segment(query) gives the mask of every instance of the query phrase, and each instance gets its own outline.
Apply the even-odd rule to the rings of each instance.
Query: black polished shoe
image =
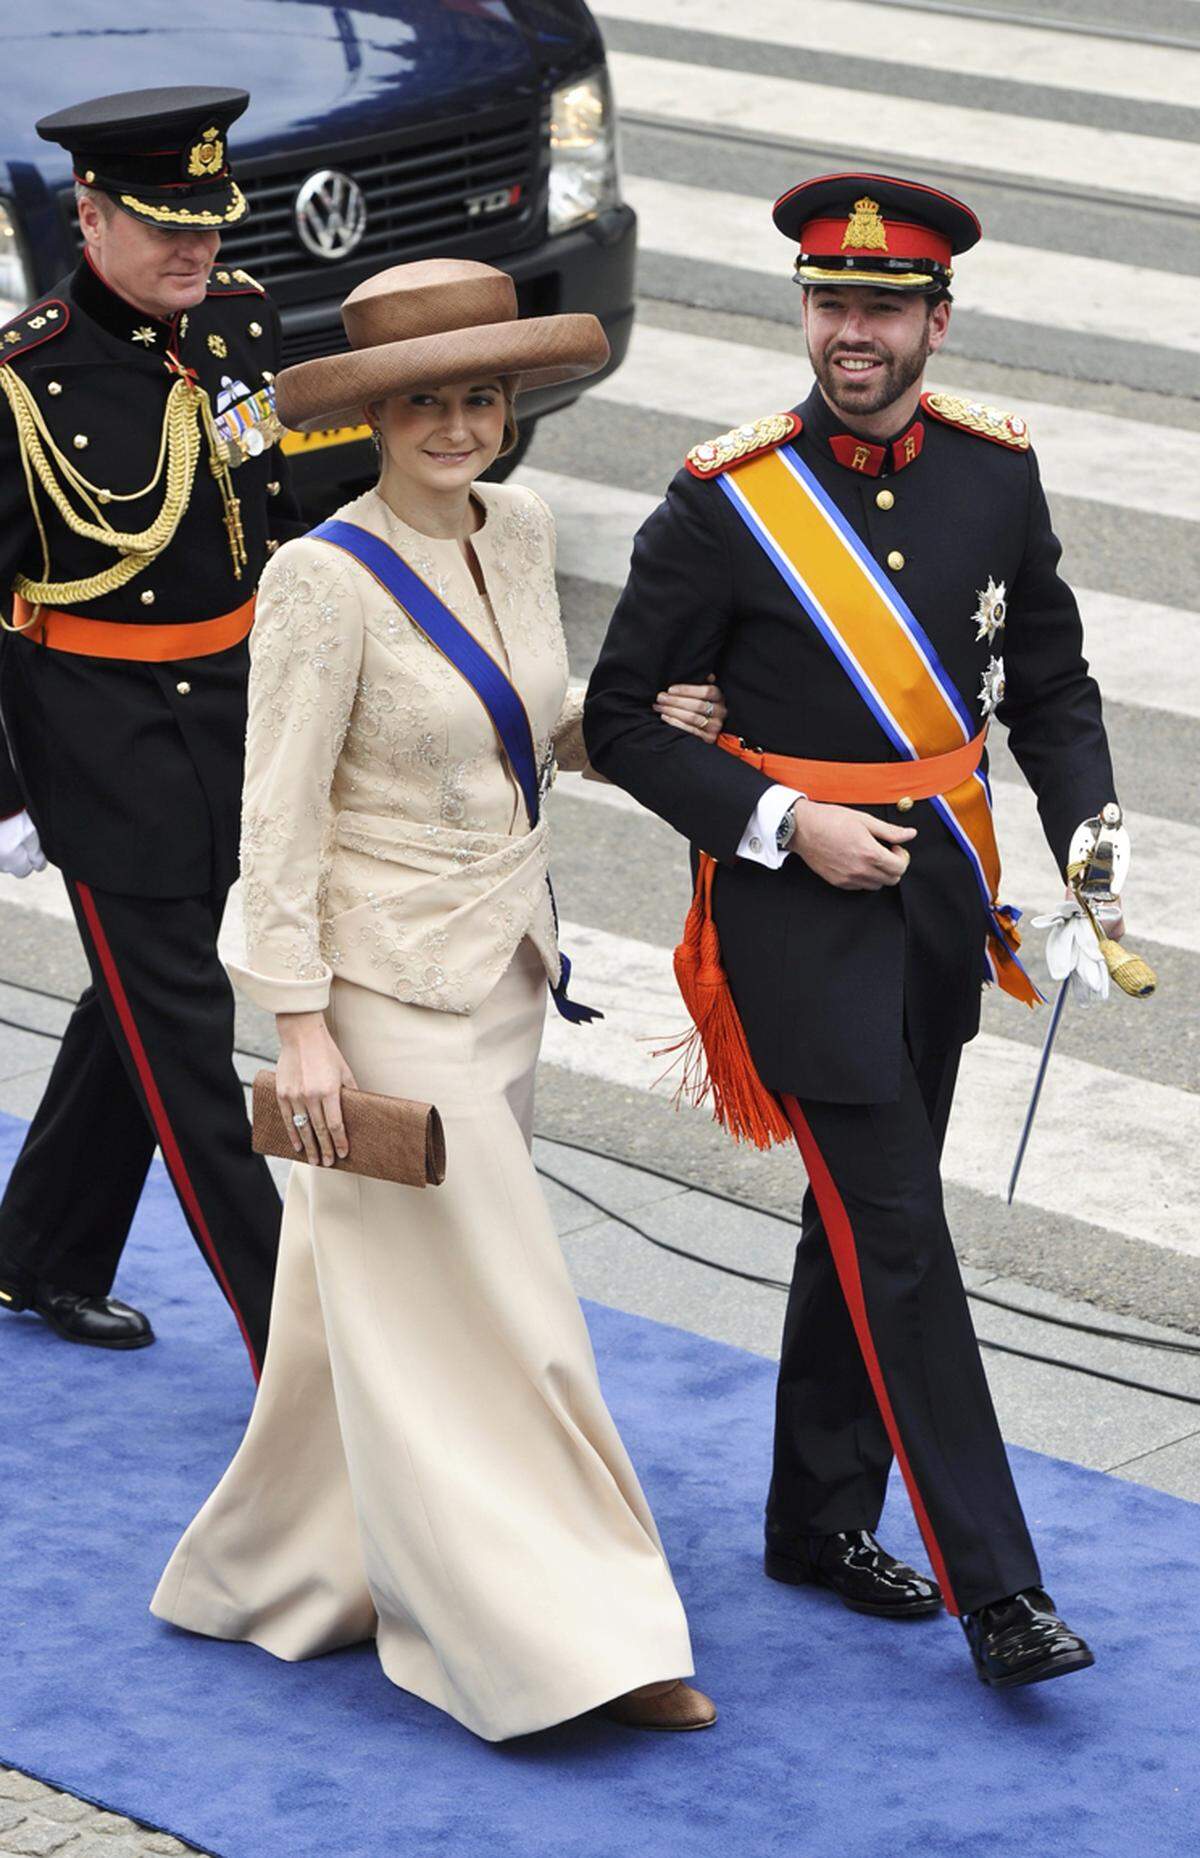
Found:
[[[123,1350],[142,1348],[153,1343],[155,1338],[150,1322],[144,1314],[122,1302],[108,1297],[89,1296],[40,1285],[29,1300],[29,1305],[62,1339],[95,1347]]]
[[[830,1588],[850,1610],[881,1617],[908,1619],[931,1615],[942,1607],[942,1595],[937,1583],[886,1553],[870,1531],[856,1530],[821,1536],[787,1536],[769,1530],[763,1567],[770,1578],[792,1585],[815,1584]]]
[[[1088,1645],[1055,1614],[1053,1600],[1041,1589],[1031,1588],[961,1617],[979,1679],[992,1688],[1008,1688],[1036,1683],[1092,1666],[1096,1661]]]

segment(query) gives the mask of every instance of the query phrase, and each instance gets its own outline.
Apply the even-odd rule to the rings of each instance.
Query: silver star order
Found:
[[[990,716],[1004,699],[1005,689],[1004,663],[1002,657],[998,658],[993,656],[989,660],[988,666],[982,677],[979,701],[984,718]]]
[[[976,639],[992,642],[996,635],[1005,625],[1007,609],[1006,584],[1002,581],[998,584],[989,576],[986,588],[978,592],[978,606],[974,616],[977,622]]]
[[[134,329],[131,339],[148,347],[153,345],[156,339],[156,331],[152,326],[144,325]]]

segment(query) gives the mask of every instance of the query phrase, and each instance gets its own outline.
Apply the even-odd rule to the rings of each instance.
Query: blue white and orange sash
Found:
[[[522,698],[500,666],[418,573],[379,536],[357,525],[331,518],[310,532],[312,536],[338,547],[360,563],[397,603],[408,618],[469,684],[489,715],[524,800],[531,830],[537,826],[540,814],[541,790],[532,728]],[[604,1015],[567,997],[572,965],[560,948],[560,982],[550,990],[558,1012],[571,1023],[584,1023]],[[548,877],[551,907],[557,932],[557,909]]]
[[[944,755],[971,741],[978,733],[976,721],[920,622],[793,447],[786,444],[719,477],[720,488],[816,628],[900,757],[913,761]],[[1004,990],[1033,1007],[1042,997],[1017,958],[1017,911],[999,902],[1000,866],[987,779],[978,767],[964,782],[929,800],[975,875],[985,915],[984,971]]]

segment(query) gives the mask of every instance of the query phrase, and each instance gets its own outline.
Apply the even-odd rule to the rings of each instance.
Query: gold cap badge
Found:
[[[211,127],[204,131],[200,140],[190,148],[187,170],[189,175],[199,178],[211,177],[218,174],[224,166],[225,156],[223,141],[217,128]]]
[[[864,197],[856,201],[842,241],[842,249],[852,248],[864,250],[888,251],[886,228],[880,214],[878,203],[869,197]]]

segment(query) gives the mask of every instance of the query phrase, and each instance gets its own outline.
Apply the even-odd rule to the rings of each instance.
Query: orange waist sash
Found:
[[[929,798],[952,791],[973,775],[981,762],[987,731],[985,726],[972,740],[949,752],[916,760],[879,763],[847,763],[782,756],[751,748],[740,738],[724,733],[718,740],[719,747],[762,772],[769,780],[798,790],[811,800],[824,803],[880,805]]]
[[[55,609],[34,609],[20,594],[14,594],[13,620],[15,629],[46,648],[94,658],[147,662],[166,662],[214,655],[235,646],[248,636],[254,623],[255,599],[253,595],[237,609],[204,621],[173,624],[143,624],[101,620]]]
[[[792,1139],[792,1129],[778,1099],[761,1084],[725,973],[713,913],[714,857],[700,851],[695,891],[682,938],[673,955],[677,982],[693,1023],[693,1031],[667,1051],[681,1051],[684,1063],[679,1093],[698,1103],[712,1100],[715,1118],[736,1138],[763,1148]],[[951,794],[971,783],[981,761],[987,727],[955,750],[912,760],[883,763],[843,763],[783,756],[748,747],[740,737],[722,734],[717,745],[779,784],[795,788],[817,803],[882,805]],[[1007,928],[1014,944],[1020,942],[1013,925]]]

